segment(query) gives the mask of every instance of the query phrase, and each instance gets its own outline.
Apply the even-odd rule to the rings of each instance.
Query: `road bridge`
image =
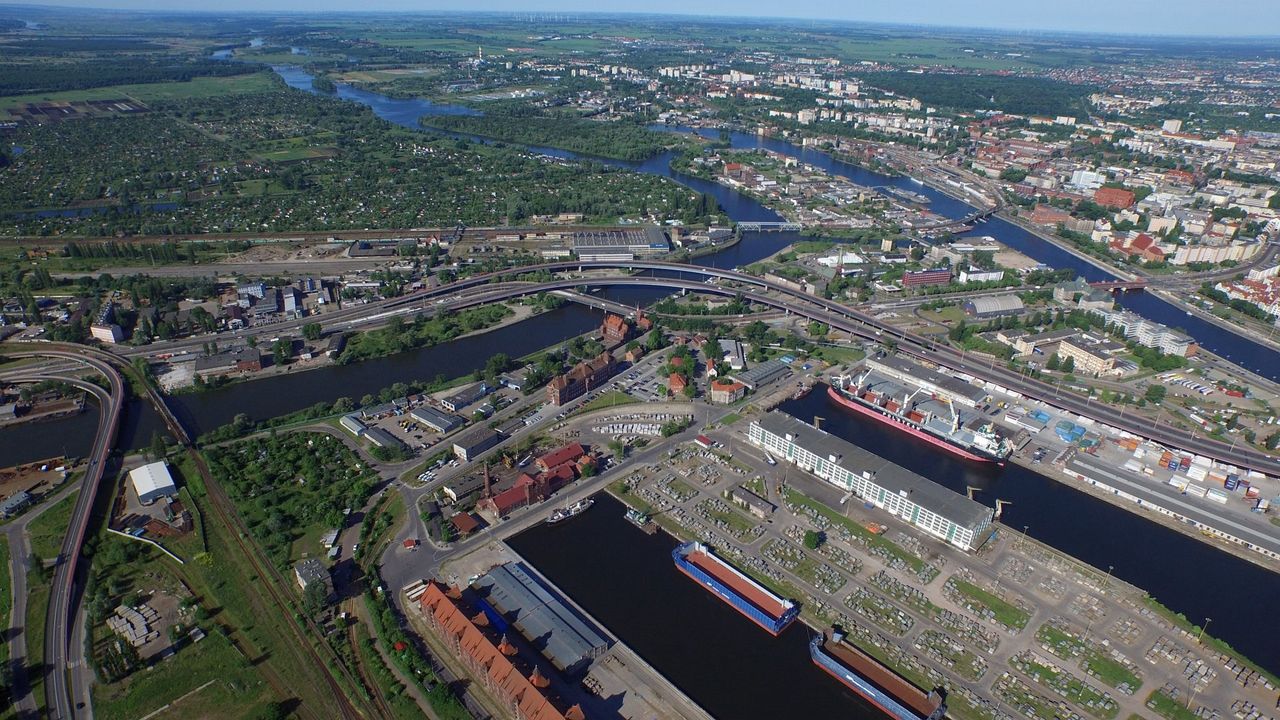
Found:
[[[737,228],[741,231],[765,232],[770,231],[799,231],[803,229],[803,225],[797,222],[781,221],[742,221],[737,224]]]
[[[1119,290],[1123,291],[1136,290],[1142,290],[1149,286],[1149,280],[1144,278],[1139,278],[1132,280],[1096,281],[1088,283],[1091,287],[1103,290],[1112,291]]]
[[[124,382],[120,374],[108,363],[81,352],[44,350],[40,352],[5,352],[12,357],[56,358],[77,361],[103,376],[108,381],[109,391],[69,374],[50,374],[33,367],[28,379],[36,382],[53,379],[71,383],[95,395],[102,405],[97,432],[89,456],[89,462],[55,566],[46,621],[44,660],[48,668],[45,686],[47,708],[50,718],[71,720],[75,715],[73,703],[88,700],[87,687],[81,687],[83,659],[80,655],[82,643],[72,650],[73,638],[77,633],[76,610],[81,587],[77,580],[80,557],[97,492],[102,482],[110,454],[114,446],[125,396]],[[70,662],[73,653],[78,662]]]

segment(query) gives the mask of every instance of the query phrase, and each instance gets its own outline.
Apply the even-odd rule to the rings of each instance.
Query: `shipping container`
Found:
[[[1224,482],[1224,488],[1230,491],[1234,491],[1238,488],[1239,484],[1238,479],[1234,476],[1228,476]]]
[[[1184,490],[1186,494],[1196,497],[1204,497],[1206,493],[1206,489],[1202,486],[1188,483]]]
[[[1229,496],[1224,492],[1210,487],[1206,492],[1207,499],[1222,504],[1226,504]]]

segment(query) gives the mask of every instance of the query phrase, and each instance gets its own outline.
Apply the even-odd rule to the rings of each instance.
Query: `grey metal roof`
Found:
[[[401,447],[405,444],[400,440],[382,428],[374,427],[366,429],[364,436],[375,444],[381,447]]]
[[[1004,295],[994,295],[975,297],[965,302],[974,312],[979,315],[993,313],[1021,311],[1024,307],[1022,300],[1016,295],[1008,294]]]
[[[609,640],[581,618],[559,598],[532,576],[521,563],[513,562],[495,568],[478,580],[474,585],[485,592],[485,599],[500,612],[560,670],[577,669],[580,664],[598,655],[608,648]]]
[[[836,464],[848,470],[859,473],[867,471],[873,474],[875,483],[890,492],[900,494],[905,492],[911,501],[962,526],[973,529],[988,523],[994,512],[988,507],[950,490],[843,439],[814,427],[780,411],[772,411],[758,421],[764,430],[779,436],[791,436],[797,445],[823,458],[836,458]]]
[[[887,356],[882,358],[868,359],[867,366],[884,371],[892,371],[938,387],[957,397],[965,397],[976,403],[980,403],[989,395],[987,391],[958,378],[941,373],[898,356]]]
[[[446,432],[463,424],[464,419],[456,415],[440,411],[428,405],[423,405],[411,411],[410,416],[432,427],[441,432]]]
[[[790,371],[789,366],[779,360],[775,359],[757,365],[753,368],[739,372],[734,373],[731,377],[753,390],[760,386],[778,378]]]

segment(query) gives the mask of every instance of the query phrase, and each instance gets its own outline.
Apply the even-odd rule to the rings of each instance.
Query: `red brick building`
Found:
[[[1103,187],[1096,190],[1094,194],[1094,202],[1105,207],[1120,209],[1131,207],[1136,202],[1136,195],[1130,190],[1118,188]]]
[[[486,630],[474,618],[484,618],[479,609],[468,607],[457,589],[446,590],[437,582],[431,581],[419,599],[419,608],[430,627],[468,669],[472,678],[511,711],[518,720],[586,720],[581,706],[575,705],[562,712],[553,705],[539,688],[547,685],[546,677],[536,665],[521,658],[516,649],[504,636],[491,637],[492,629]]]
[[[586,393],[602,384],[612,376],[616,369],[616,364],[611,353],[605,352],[594,359],[580,363],[567,373],[552,379],[547,386],[548,401],[553,405],[559,406]]]
[[[613,314],[607,314],[600,330],[605,347],[614,347],[626,341],[630,333],[630,329],[623,317]]]
[[[710,384],[710,402],[717,404],[729,404],[737,401],[743,398],[746,392],[746,386],[736,381],[731,380],[717,379]]]
[[[910,288],[939,285],[948,285],[951,281],[951,268],[940,268],[931,270],[905,272],[902,279],[903,288]]]
[[[1054,226],[1065,223],[1073,219],[1069,212],[1048,205],[1038,204],[1032,211],[1029,216],[1029,220],[1035,224],[1049,226]]]

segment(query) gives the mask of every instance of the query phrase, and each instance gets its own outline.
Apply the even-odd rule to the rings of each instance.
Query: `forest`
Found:
[[[1084,99],[1098,88],[1085,85],[1076,85],[1044,78],[988,75],[969,75],[932,73],[920,74],[900,72],[870,72],[860,75],[865,83],[880,89],[917,98],[924,104],[952,108],[958,110],[1000,110],[1009,113],[1052,116],[1063,115],[1075,117],[1084,113]]]
[[[0,63],[0,96],[54,92],[128,84],[186,81],[195,77],[228,76],[248,74],[260,71],[261,66],[204,59],[177,58],[167,56],[142,56],[112,57],[110,61],[92,60],[68,62]]]
[[[280,568],[286,568],[292,558],[292,545],[309,530],[319,527],[330,529],[342,526],[344,508],[361,508],[378,478],[340,440],[326,435],[311,433],[289,433],[243,440],[230,446],[207,449],[210,468],[236,504],[250,531],[262,545],[269,558]]]
[[[675,143],[672,136],[637,125],[619,122],[601,122],[565,118],[498,116],[487,115],[483,116],[425,116],[420,121],[424,126],[522,144],[551,147],[601,157],[636,161],[646,159],[660,153]]]
[[[704,222],[719,210],[714,202],[669,180],[591,162],[549,161],[519,150],[433,136],[391,125],[351,102],[282,88],[268,92],[153,102],[151,113],[110,119],[88,119],[20,127],[11,141],[25,150],[0,169],[0,234],[77,234],[89,236],[401,227],[517,222],[531,214],[583,213],[589,220],[608,222],[650,214],[691,223]],[[94,209],[90,212],[36,213],[46,208]]]

